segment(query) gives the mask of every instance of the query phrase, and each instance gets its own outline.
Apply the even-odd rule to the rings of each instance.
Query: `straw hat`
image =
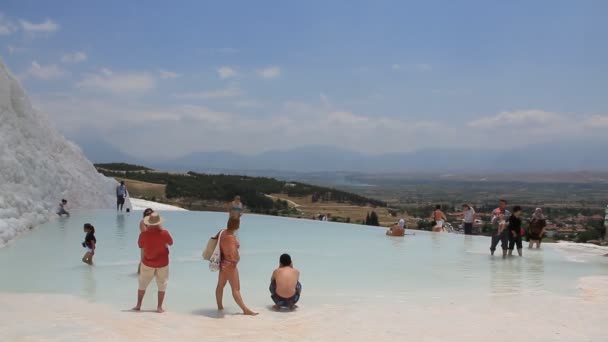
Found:
[[[150,216],[145,217],[143,221],[145,225],[152,226],[157,226],[163,223],[164,221],[157,212],[155,212],[149,215]]]

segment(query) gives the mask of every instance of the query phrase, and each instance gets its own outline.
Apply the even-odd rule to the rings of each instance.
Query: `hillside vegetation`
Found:
[[[190,172],[186,174],[180,174],[154,171],[143,167],[126,164],[102,164],[97,166],[99,171],[107,176],[119,179],[126,179],[155,184],[165,185],[165,195],[167,199],[180,199],[225,202],[232,200],[235,195],[240,195],[248,208],[253,212],[271,214],[288,214],[293,210],[284,199],[275,200],[266,196],[270,194],[284,194],[291,197],[299,197],[310,196],[313,202],[333,202],[361,206],[369,205],[383,207],[387,206],[385,202],[340,190],[297,182],[287,182],[265,177],[253,177],[221,174],[215,175]]]
[[[99,163],[94,165],[96,168],[101,169],[116,171],[151,171],[153,170],[144,166],[125,163]]]

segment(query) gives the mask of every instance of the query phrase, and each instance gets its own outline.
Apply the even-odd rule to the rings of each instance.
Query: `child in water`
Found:
[[[87,250],[82,259],[83,262],[89,265],[93,265],[93,257],[95,253],[96,246],[95,229],[93,225],[86,223],[83,229],[86,234],[85,240],[82,244],[83,247],[87,249]]]
[[[64,215],[68,217],[70,216],[69,212],[67,212],[66,208],[67,204],[67,200],[66,199],[62,199],[61,203],[60,203],[57,211],[57,215],[61,216],[60,217]]]

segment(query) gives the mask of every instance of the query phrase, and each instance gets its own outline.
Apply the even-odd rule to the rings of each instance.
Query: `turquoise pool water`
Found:
[[[547,244],[541,251],[524,249],[524,258],[514,257],[506,260],[488,255],[489,238],[442,233],[419,232],[403,238],[386,238],[383,229],[362,226],[253,215],[244,215],[238,235],[241,243],[241,257],[240,270],[243,296],[248,305],[255,308],[269,306],[268,283],[272,270],[277,266],[279,254],[290,252],[296,267],[302,271],[303,295],[301,304],[312,306],[347,303],[367,298],[408,301],[422,301],[432,297],[473,296],[477,297],[517,295],[523,293],[545,292],[568,295],[575,294],[578,278],[591,275],[608,275],[608,261],[600,256],[584,261]],[[2,271],[1,292],[65,293],[80,296],[94,302],[108,303],[126,309],[134,304],[137,285],[136,271],[139,252],[137,247],[138,225],[142,213],[118,214],[112,211],[75,212],[70,219],[56,219],[23,236],[0,251],[0,267]],[[166,227],[174,237],[175,243],[171,250],[170,280],[166,303],[168,309],[186,313],[215,307],[214,291],[218,274],[209,272],[208,263],[199,256],[208,238],[224,226],[228,215],[224,213],[192,212],[163,212]],[[88,221],[95,226],[98,245],[94,268],[80,262],[84,250],[80,244],[84,237],[82,224]],[[230,310],[237,311],[227,289],[225,303]],[[144,305],[154,307],[155,297],[149,294]],[[153,282],[149,289],[155,291]]]

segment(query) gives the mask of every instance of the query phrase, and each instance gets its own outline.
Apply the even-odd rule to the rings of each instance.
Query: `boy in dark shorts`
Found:
[[[300,272],[294,268],[290,255],[286,254],[280,255],[280,262],[279,267],[273,273],[271,279],[271,284],[269,289],[271,293],[271,297],[274,303],[273,309],[278,310],[285,308],[292,310],[296,308],[296,303],[299,301],[302,287],[299,281]]]
[[[522,235],[521,233],[522,221],[520,217],[522,213],[522,209],[520,206],[516,206],[513,208],[513,212],[509,219],[508,231],[509,237],[508,254],[512,255],[515,245],[517,245],[518,254],[521,257],[523,253],[522,248]]]

